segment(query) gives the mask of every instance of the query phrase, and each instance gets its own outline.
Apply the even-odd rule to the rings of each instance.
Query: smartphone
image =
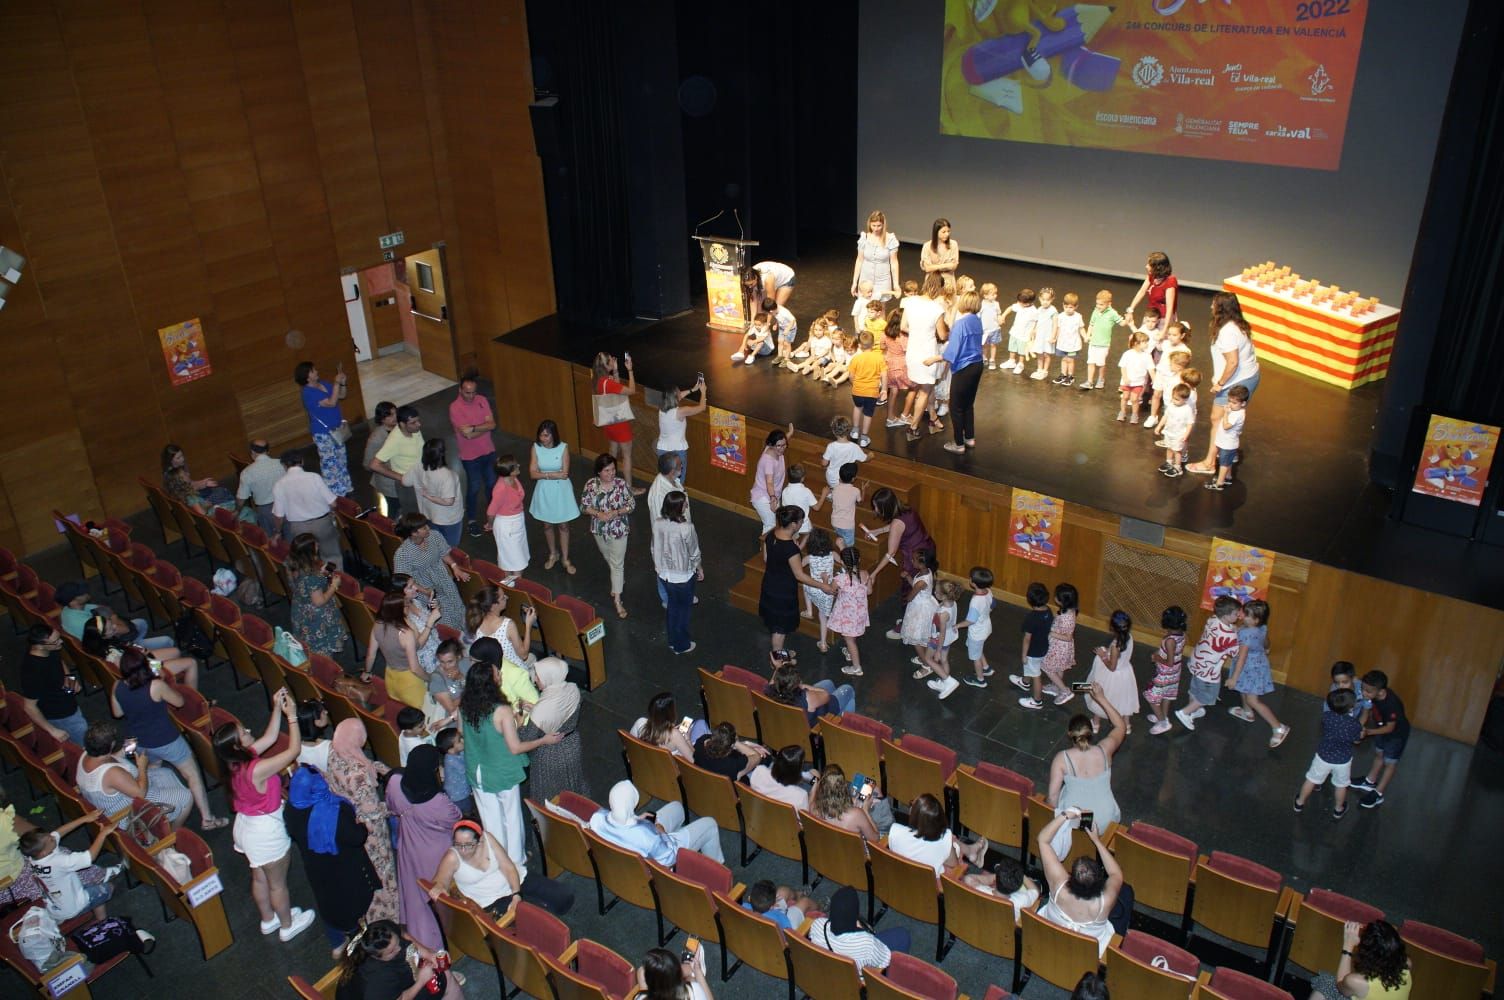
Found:
[[[692,717],[686,716],[681,721],[678,726],[678,729],[687,737],[693,725]]]
[[[1089,693],[1093,685],[1089,682],[1079,682],[1071,682],[1070,687],[1073,692],[1082,693]]]
[[[160,677],[162,673],[162,661],[158,659],[149,659],[147,662],[150,669],[154,677]]]
[[[703,967],[703,955],[699,940],[694,937],[688,937],[680,957],[683,964],[694,964]]]
[[[852,779],[851,786],[853,793],[859,797],[862,801],[866,801],[871,795],[874,789],[873,783],[862,774],[858,773]]]
[[[697,372],[696,383],[703,385],[705,382],[705,376],[702,370],[701,372]]]
[[[126,756],[134,756],[138,747],[138,740],[135,738],[130,738],[123,743],[121,749],[121,753]]]
[[[630,365],[632,362],[630,352],[624,352],[623,358],[626,363]]]
[[[1082,811],[1079,822],[1078,828],[1085,830],[1094,827],[1094,811]]]
[[[325,562],[323,569],[324,573],[329,576],[333,576],[337,572],[337,568],[333,562]]]

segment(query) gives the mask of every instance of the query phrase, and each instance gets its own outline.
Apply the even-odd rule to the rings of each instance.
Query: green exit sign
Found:
[[[394,248],[401,245],[405,242],[405,235],[403,231],[397,231],[379,237],[379,248],[384,250]]]

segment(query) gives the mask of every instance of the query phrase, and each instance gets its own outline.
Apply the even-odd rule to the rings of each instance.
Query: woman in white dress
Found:
[[[932,272],[927,275],[920,295],[908,298],[900,328],[909,335],[905,358],[908,378],[913,385],[913,396],[905,411],[909,420],[908,441],[920,439],[919,424],[928,407],[936,383],[935,366],[943,360],[938,343],[949,333],[944,317],[947,305],[944,299],[944,285],[940,272]],[[931,414],[929,431],[933,434],[943,431],[945,426]]]

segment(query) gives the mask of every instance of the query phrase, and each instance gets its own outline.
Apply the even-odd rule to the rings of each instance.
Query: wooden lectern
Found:
[[[707,293],[708,315],[708,326],[715,329],[741,331],[745,329],[750,314],[742,283],[742,276],[749,264],[749,248],[759,246],[758,241],[704,236],[695,236],[701,247]]]

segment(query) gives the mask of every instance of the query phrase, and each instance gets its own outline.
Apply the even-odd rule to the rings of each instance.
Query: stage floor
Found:
[[[1210,477],[1189,474],[1171,481],[1156,471],[1164,456],[1144,426],[1117,422],[1116,359],[1127,339],[1121,334],[1113,348],[1106,390],[1086,392],[999,371],[985,373],[976,407],[978,448],[962,457],[942,450],[949,431],[912,443],[874,417],[871,448],[933,466],[1025,488],[1169,527],[1223,537],[1495,607],[1504,607],[1504,561],[1483,557],[1464,541],[1390,520],[1388,492],[1369,483],[1365,462],[1383,383],[1343,391],[1265,362],[1260,387],[1250,406],[1236,482],[1220,494],[1203,488]],[[740,336],[706,328],[703,295],[690,312],[663,321],[603,332],[551,316],[507,335],[506,343],[588,366],[596,351],[632,351],[639,381],[646,386],[689,385],[698,371],[706,372],[711,403],[775,423],[791,421],[803,433],[825,438],[831,417],[850,413],[850,394],[759,362],[750,367],[729,362]],[[1019,287],[1054,286],[1057,299],[1073,290],[1089,305],[1098,289],[1109,288],[1119,308],[1131,300],[1136,282],[963,253],[961,273],[998,284],[1006,303]],[[790,307],[800,322],[800,343],[810,319],[829,308],[838,308],[849,326],[852,240],[827,241],[795,262],[799,280]],[[1210,293],[1185,288],[1180,315],[1192,323],[1193,363],[1210,377],[1208,334]],[[1190,440],[1191,454],[1198,457],[1207,445],[1210,396],[1202,391],[1200,419]],[[901,253],[902,274],[917,275],[918,248],[906,245]]]

